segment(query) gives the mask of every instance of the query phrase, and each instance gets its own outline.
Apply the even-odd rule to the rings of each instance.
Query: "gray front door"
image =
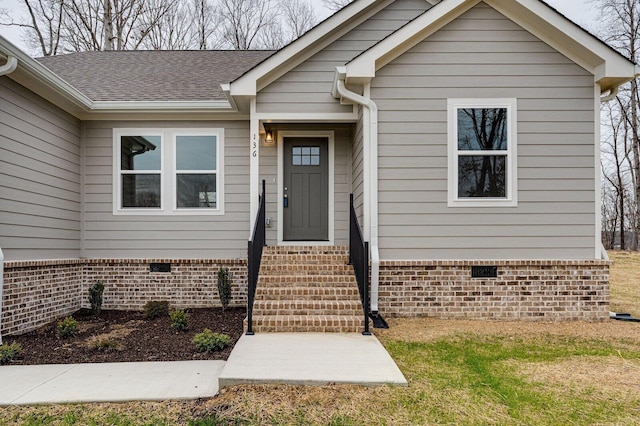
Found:
[[[328,143],[328,139],[323,137],[284,137],[284,160],[283,217],[283,237],[285,241],[328,241]]]

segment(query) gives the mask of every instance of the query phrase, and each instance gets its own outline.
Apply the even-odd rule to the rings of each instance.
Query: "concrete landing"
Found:
[[[375,336],[364,336],[358,333],[260,333],[253,336],[243,335],[237,343],[218,378],[220,388],[242,384],[282,384],[305,385],[352,384],[371,386],[388,384],[406,386],[407,381],[391,357]]]
[[[175,362],[143,362],[55,365],[13,366],[0,366],[0,405],[90,402],[111,402],[192,399],[215,396],[218,392],[218,375],[225,363],[224,361],[179,361]]]

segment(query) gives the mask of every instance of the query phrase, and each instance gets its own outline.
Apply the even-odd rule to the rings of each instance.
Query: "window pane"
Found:
[[[177,170],[217,170],[216,153],[217,140],[216,136],[176,136],[176,166]]]
[[[121,136],[121,170],[161,170],[161,136]]]
[[[216,181],[216,174],[177,174],[177,208],[216,208],[217,204]]]
[[[471,150],[475,151],[484,150],[507,150],[507,108],[463,108],[457,110],[458,128],[458,150]]]
[[[502,198],[506,197],[506,156],[460,156],[458,160],[459,164],[458,189],[458,198],[464,198],[481,197]]]
[[[160,174],[127,174],[122,176],[122,208],[131,208],[146,207],[159,208],[161,203],[160,184],[161,181]]]

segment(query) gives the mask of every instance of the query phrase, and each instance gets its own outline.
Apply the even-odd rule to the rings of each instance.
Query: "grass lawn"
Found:
[[[219,397],[209,400],[157,403],[95,404],[0,408],[0,425],[72,425],[76,424],[99,425],[257,425],[413,425],[436,424],[477,425],[591,425],[640,424],[640,324],[609,321],[594,323],[577,322],[543,323],[473,321],[448,321],[428,319],[392,319],[390,331],[375,331],[409,381],[409,387],[377,387],[331,386],[319,388],[282,386],[242,386],[225,390]],[[613,310],[640,313],[640,254],[613,253],[612,285],[611,296]]]
[[[611,270],[611,310],[615,312],[623,312],[630,313],[637,317],[640,317],[640,253],[636,252],[618,251],[612,251],[609,255],[614,264]]]

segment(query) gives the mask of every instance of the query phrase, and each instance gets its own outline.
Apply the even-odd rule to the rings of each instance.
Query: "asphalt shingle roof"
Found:
[[[55,56],[37,58],[38,61],[94,101],[188,101],[221,100],[226,99],[220,85],[229,83],[271,55],[274,51],[259,51],[219,50],[217,51],[118,51],[84,52]]]

